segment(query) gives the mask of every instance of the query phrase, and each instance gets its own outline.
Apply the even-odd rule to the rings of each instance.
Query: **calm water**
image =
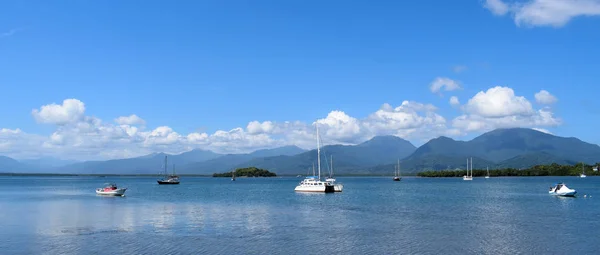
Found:
[[[346,185],[344,193],[328,194],[306,194],[293,192],[299,178],[239,178],[235,183],[226,178],[182,178],[182,185],[158,186],[154,178],[38,177],[0,177],[0,248],[3,254],[295,254],[421,254],[553,254],[557,253],[596,254],[600,251],[600,178],[555,177],[474,179],[471,183],[456,179],[403,178],[402,182],[392,182],[391,178],[337,178]],[[105,182],[114,182],[129,189],[124,197],[98,197],[93,191]],[[547,194],[550,185],[561,180],[581,194],[576,198],[556,198]],[[584,199],[583,194],[593,195]]]

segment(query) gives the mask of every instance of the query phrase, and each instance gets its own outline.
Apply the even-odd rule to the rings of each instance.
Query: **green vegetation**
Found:
[[[526,169],[521,169],[507,168],[490,170],[490,176],[494,177],[495,176],[579,176],[582,172],[582,164],[570,165],[560,165],[555,163],[550,165],[539,165]],[[466,175],[466,170],[461,170],[451,171],[444,170],[440,171],[427,171],[418,173],[418,176],[423,177],[461,177]],[[488,172],[484,169],[473,169],[473,177],[484,177]],[[585,165],[586,175],[591,176],[596,176],[600,175],[599,172],[592,171],[593,166]]]
[[[247,168],[240,168],[235,170],[235,176],[238,177],[274,177],[277,175],[276,174],[264,169],[260,169],[255,167],[249,167]],[[224,173],[215,173],[214,172],[213,177],[232,177],[232,172],[226,172]]]

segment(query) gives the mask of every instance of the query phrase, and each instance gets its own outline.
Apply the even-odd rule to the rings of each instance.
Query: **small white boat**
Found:
[[[97,188],[96,190],[96,194],[100,195],[115,196],[123,196],[127,188],[118,188],[116,184],[112,183],[106,183],[104,188]]]
[[[485,179],[489,179],[490,177],[489,171],[489,167],[486,167],[487,172],[487,176],[486,174]]]
[[[587,176],[585,174],[585,166],[586,165],[582,164],[582,173],[580,174],[580,178],[586,178]]]
[[[470,160],[470,168],[469,165],[469,159],[467,159],[467,173],[464,177],[463,175],[463,180],[467,181],[471,181],[473,180],[472,173],[472,157]],[[469,173],[469,169],[470,171],[470,176]]]
[[[554,186],[556,187],[550,187],[549,194],[552,195],[570,197],[574,197],[577,192],[576,190],[568,188],[564,183],[558,183]]]

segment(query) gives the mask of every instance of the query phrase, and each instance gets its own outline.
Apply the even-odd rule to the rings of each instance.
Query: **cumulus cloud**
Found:
[[[54,103],[47,105],[42,106],[40,109],[33,109],[32,114],[37,122],[44,123],[62,125],[75,122],[79,120],[83,117],[85,111],[85,107],[84,103],[79,100],[75,99],[65,99],[61,105],[58,105]]]
[[[243,153],[258,149],[271,148],[287,145],[295,145],[309,150],[316,146],[315,135],[315,125],[319,126],[324,144],[357,144],[379,135],[395,135],[409,140],[422,142],[443,135],[455,137],[496,128],[517,127],[527,127],[539,129],[560,125],[562,121],[554,115],[550,108],[534,109],[527,99],[516,95],[512,89],[507,87],[494,87],[478,93],[459,108],[464,112],[450,121],[439,114],[435,105],[406,100],[395,106],[385,103],[377,110],[363,118],[354,117],[343,111],[334,110],[312,123],[297,121],[251,121],[246,126],[225,130],[217,130],[211,133],[203,132],[181,133],[168,126],[162,126],[146,129],[144,120],[135,115],[119,117],[112,122],[104,122],[98,118],[86,115],[84,103],[76,99],[67,99],[61,104],[48,104],[32,111],[32,115],[38,122],[54,125],[55,129],[50,135],[29,134],[19,129],[0,129],[0,154],[20,158],[33,158],[43,156],[53,156],[66,159],[89,160],[140,156],[155,152],[179,153],[198,148],[211,150],[220,153]],[[450,104],[457,106],[461,105],[457,97],[450,97]]]
[[[141,118],[138,116],[134,114],[133,114],[129,116],[122,116],[114,120],[117,124],[124,125],[145,125],[145,121]]]
[[[430,85],[430,89],[432,93],[437,93],[441,91],[443,89],[446,91],[451,91],[456,90],[461,88],[460,84],[458,82],[448,78],[443,77],[439,77],[432,81]]]
[[[562,124],[562,120],[555,117],[553,112],[548,108],[544,108],[535,110],[530,102],[525,97],[515,95],[514,90],[508,87],[502,87],[498,86],[478,93],[472,98],[468,102],[463,108],[464,114],[457,117],[452,121],[452,126],[457,129],[465,132],[486,131],[498,128],[527,127],[557,126]]]
[[[582,16],[596,16],[600,15],[600,0],[535,0],[517,1],[509,3],[499,0],[485,0],[484,7],[490,10],[493,14],[501,16],[509,13],[513,16],[516,26],[543,26],[562,27],[574,18]]]
[[[530,102],[525,98],[521,96],[516,96],[512,88],[498,86],[489,89],[485,92],[481,91],[469,100],[465,108],[468,113],[485,117],[493,117],[520,116],[529,116],[535,113]]]
[[[456,106],[460,105],[460,101],[459,100],[456,96],[452,96],[449,100],[450,105],[455,106]]]
[[[549,93],[549,92],[545,90],[542,90],[540,91],[534,95],[536,102],[540,104],[554,104],[557,100],[557,98],[553,95]]]

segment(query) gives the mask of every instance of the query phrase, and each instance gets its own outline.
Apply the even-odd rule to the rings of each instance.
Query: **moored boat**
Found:
[[[174,169],[175,167],[173,165],[173,174],[169,175],[168,176],[167,167],[167,156],[165,156],[164,167],[165,178],[158,180],[157,181],[158,184],[162,185],[175,184],[179,184],[179,176],[175,175],[175,171]]]
[[[115,196],[123,196],[127,188],[118,188],[116,184],[112,183],[106,183],[104,188],[97,188],[96,190],[96,194],[100,195]]]
[[[572,197],[574,197],[577,193],[577,191],[573,189],[568,188],[564,183],[557,183],[554,187],[550,187],[549,194],[557,196]]]
[[[320,175],[321,171],[320,158],[320,144],[318,126],[317,127],[317,156],[318,172],[318,176],[308,176],[302,181],[298,184],[294,190],[297,192],[311,192],[330,193],[335,192],[334,185],[330,182],[322,181]]]

